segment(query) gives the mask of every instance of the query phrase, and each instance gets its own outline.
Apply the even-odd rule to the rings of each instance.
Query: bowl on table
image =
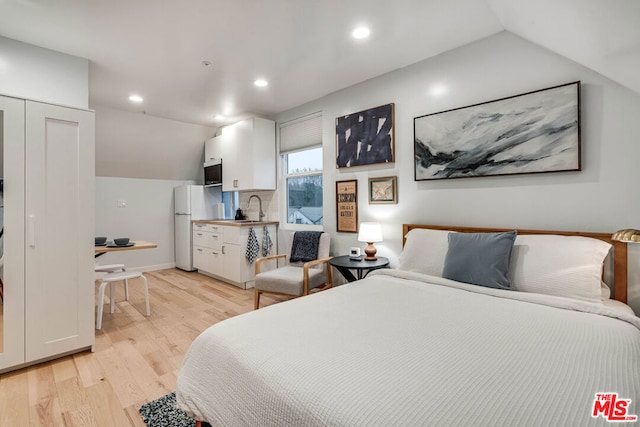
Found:
[[[125,246],[129,244],[130,240],[129,238],[114,238],[113,240],[115,245],[120,246]]]
[[[95,237],[95,245],[105,245],[107,241],[107,237]]]

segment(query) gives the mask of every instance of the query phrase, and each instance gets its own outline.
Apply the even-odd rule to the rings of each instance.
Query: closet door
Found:
[[[93,248],[94,218],[94,116],[92,112],[26,101],[26,225],[25,330],[26,344],[26,360],[31,361],[92,346],[94,342],[94,252]]]
[[[3,189],[0,200],[0,213],[4,230],[2,238],[2,267],[3,297],[0,306],[0,373],[3,369],[24,363],[24,118],[24,100],[0,96],[0,164]]]

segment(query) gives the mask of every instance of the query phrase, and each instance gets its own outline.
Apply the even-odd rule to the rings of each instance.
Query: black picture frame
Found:
[[[380,106],[336,118],[336,168],[342,168],[389,163],[395,162],[394,114],[394,103]]]
[[[455,178],[574,171],[581,171],[581,141],[580,82],[578,81],[509,97],[426,115],[414,118],[414,177],[415,181]]]

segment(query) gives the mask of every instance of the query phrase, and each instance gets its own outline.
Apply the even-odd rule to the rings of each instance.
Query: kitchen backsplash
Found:
[[[247,191],[239,193],[239,206],[244,212],[248,219],[255,220],[259,219],[259,203],[254,197],[249,204],[249,198],[254,194],[260,197],[262,201],[262,208],[265,215],[264,219],[270,221],[279,221],[278,212],[278,207],[279,203],[276,191]]]

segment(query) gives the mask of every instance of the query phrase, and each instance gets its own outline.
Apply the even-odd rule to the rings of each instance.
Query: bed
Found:
[[[231,318],[206,329],[194,342],[185,357],[177,382],[177,405],[194,418],[218,426],[377,426],[452,425],[495,426],[608,425],[610,421],[632,421],[640,412],[640,320],[626,304],[626,244],[610,241],[610,234],[473,228],[409,224],[403,225],[403,248],[398,269],[376,270],[362,280]],[[613,258],[614,280],[602,277],[604,261]],[[463,281],[451,279],[465,269]],[[503,289],[505,276],[511,288]]]

